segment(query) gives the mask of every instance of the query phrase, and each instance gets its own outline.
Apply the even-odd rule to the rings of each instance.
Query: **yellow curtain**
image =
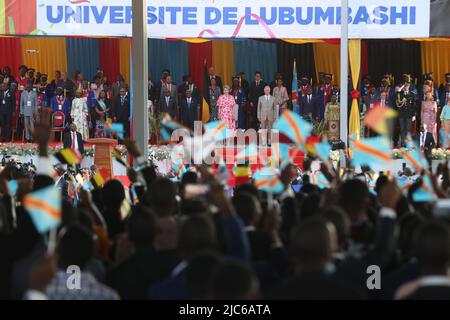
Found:
[[[361,61],[361,41],[359,38],[354,40],[349,40],[349,59],[350,63],[352,80],[353,84],[353,89],[356,90],[358,85],[360,71]],[[349,134],[355,134],[358,141],[360,137],[360,117],[357,98],[352,100],[351,110],[349,122]],[[346,137],[341,137],[341,138],[346,140]]]
[[[319,76],[319,72],[324,72],[333,74],[333,83],[338,84],[340,83],[340,45],[337,45],[325,43],[313,43],[314,54],[315,64],[317,75],[316,74],[318,80]]]
[[[65,38],[43,38],[40,37],[36,38],[21,38],[23,61],[26,66],[33,68],[37,71],[47,74],[50,80],[54,78],[54,74],[56,70],[67,72],[67,62],[66,43]]]
[[[288,39],[282,39],[282,41],[287,42],[293,44],[299,44],[316,43],[323,43],[324,41],[325,40],[315,39],[292,39],[286,38]]]
[[[450,41],[450,38],[406,38],[401,40],[416,41],[424,41],[428,42],[439,41]]]
[[[232,41],[212,41],[212,65],[215,69],[216,74],[222,77],[223,84],[231,84],[232,78],[235,74],[234,53],[234,46]]]
[[[183,39],[182,40],[189,43],[203,43],[211,41],[211,40],[200,38],[185,38]]]
[[[422,72],[425,73],[429,72],[433,72],[433,77],[436,82],[437,87],[438,86],[445,81],[445,73],[450,72],[450,41],[435,41],[433,42],[421,42],[421,58]]]
[[[126,83],[130,84],[130,73],[131,75],[130,68],[130,56],[131,40],[129,39],[120,39],[119,41],[120,63],[120,72],[123,76],[126,82]]]

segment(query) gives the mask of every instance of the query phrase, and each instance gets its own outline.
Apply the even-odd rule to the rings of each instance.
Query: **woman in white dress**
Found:
[[[76,124],[77,130],[82,135],[82,139],[85,140],[89,139],[89,133],[88,118],[87,120],[88,115],[87,98],[82,96],[83,93],[81,89],[76,91],[76,96],[72,102],[71,115],[72,123]]]

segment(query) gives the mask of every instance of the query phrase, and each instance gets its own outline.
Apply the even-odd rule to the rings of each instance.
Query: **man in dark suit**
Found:
[[[423,125],[422,123],[419,137],[420,147],[423,149],[425,157],[430,161],[431,161],[432,151],[436,146],[436,142],[433,136],[432,132],[429,132],[428,129],[424,123]]]
[[[259,129],[259,125],[257,115],[258,103],[259,97],[263,96],[264,94],[264,89],[266,85],[266,84],[263,79],[262,81],[261,74],[258,70],[255,73],[255,80],[251,83],[250,88],[249,96],[251,111],[251,127],[257,130]]]
[[[221,77],[215,74],[215,71],[213,67],[210,67],[208,71],[209,81],[209,83],[207,84],[211,85],[211,79],[215,78],[214,79],[216,80],[216,84],[221,90],[222,93],[223,91],[223,83]]]
[[[158,106],[158,112],[163,113],[168,113],[171,117],[175,119],[178,118],[177,110],[176,107],[175,98],[171,95],[171,91],[167,90],[166,90],[164,95],[160,100]]]
[[[124,136],[129,138],[130,132],[130,101],[127,89],[125,86],[120,88],[119,95],[114,101],[113,108],[113,122],[118,123],[122,123],[124,127]]]
[[[81,154],[85,153],[84,152],[84,143],[82,138],[81,133],[77,132],[77,128],[75,124],[73,122],[70,126],[70,131],[64,134],[63,145],[65,149],[71,149],[78,152]]]
[[[65,133],[64,135],[63,142],[63,147],[66,149],[70,149],[82,155],[84,154],[84,142],[82,138],[81,133],[77,132],[77,128],[75,124],[73,122],[70,126],[70,131]],[[78,164],[73,166],[77,172],[80,170],[80,164]]]
[[[191,97],[195,99],[196,101],[200,101],[200,91],[199,89],[194,83],[192,75],[187,75],[185,76],[185,80],[179,87],[179,100],[182,101],[185,97],[186,99],[186,94],[188,90],[191,92]]]
[[[4,142],[10,142],[12,138],[11,129],[11,122],[13,114],[15,111],[16,103],[15,99],[15,95],[10,89],[8,83],[2,83],[0,87],[0,113],[1,135],[1,140]]]
[[[313,95],[312,88],[312,87],[307,88],[307,93],[300,98],[300,110],[301,116],[305,119],[310,121],[311,117],[316,118],[318,117],[318,103],[317,99],[315,95]]]
[[[186,90],[185,94],[185,98],[181,99],[180,114],[180,119],[183,124],[193,130],[194,130],[194,122],[198,120],[199,110],[200,105],[199,104],[199,99],[195,98],[190,90]]]

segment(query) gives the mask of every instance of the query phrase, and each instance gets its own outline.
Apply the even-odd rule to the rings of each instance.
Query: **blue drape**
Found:
[[[183,41],[169,41],[157,39],[149,39],[149,44],[148,48],[149,54],[149,71],[154,81],[157,81],[161,77],[162,70],[167,69],[171,72],[174,82],[178,84],[182,82],[182,77],[189,73],[188,58],[189,60],[188,43]]]
[[[96,69],[100,66],[99,57],[99,43],[98,39],[88,39],[70,38],[66,38],[67,50],[68,75],[71,79],[76,69],[82,72],[85,80],[92,81],[96,73]]]
[[[273,79],[274,74],[277,70],[277,65],[278,61],[277,56],[277,47],[276,43],[252,40],[243,40],[234,42],[235,67],[236,73],[243,71],[246,73],[246,77],[249,82],[253,81],[255,71],[259,71],[262,73],[262,77],[265,82],[270,83]]]

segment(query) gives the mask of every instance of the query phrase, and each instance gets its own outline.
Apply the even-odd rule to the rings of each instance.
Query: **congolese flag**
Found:
[[[236,159],[237,164],[244,164],[247,162],[253,163],[257,163],[258,161],[258,147],[254,144],[250,144],[242,150],[237,154]]]
[[[226,121],[214,121],[216,122],[211,122],[204,124],[205,135],[207,135],[213,139],[215,141],[219,141],[230,138],[232,134],[230,130],[229,131],[227,125]]]
[[[289,153],[289,145],[284,143],[272,143],[271,150],[271,166],[275,168],[279,167],[283,168],[284,166],[290,162]]]
[[[275,193],[275,194],[282,193],[284,189],[284,186],[280,179],[277,171],[274,168],[266,167],[260,170],[256,171],[253,176],[254,182],[255,187],[263,191]]]
[[[412,197],[414,202],[428,202],[433,201],[436,197],[434,193],[431,181],[428,175],[424,175],[422,178],[422,184],[420,188],[413,193]]]
[[[427,161],[424,157],[419,149],[413,149],[409,151],[404,153],[404,158],[409,165],[417,172],[421,171],[428,166],[428,162]]]
[[[352,153],[352,158],[351,160],[353,165],[363,165],[384,164],[392,160],[391,148],[389,139],[385,136],[379,136],[377,137],[369,138],[358,140],[354,139],[353,137],[349,137],[350,146]]]
[[[61,191],[53,186],[50,187],[36,191],[25,196],[23,200],[23,204],[30,216],[37,230],[40,234],[44,234],[50,230],[55,228],[60,224],[62,216],[61,213]]]
[[[82,158],[79,152],[73,150],[68,148],[61,150],[54,155],[57,160],[63,164],[72,165],[76,164],[80,164],[82,160]]]
[[[285,110],[279,119],[274,123],[273,128],[278,130],[298,145],[303,145],[310,134],[313,128],[311,124],[300,117],[300,115],[293,112],[289,110]]]
[[[298,100],[298,81],[297,72],[296,61],[294,58],[293,71],[292,91],[292,99],[293,111],[298,114],[300,112],[298,103],[297,98]]]

